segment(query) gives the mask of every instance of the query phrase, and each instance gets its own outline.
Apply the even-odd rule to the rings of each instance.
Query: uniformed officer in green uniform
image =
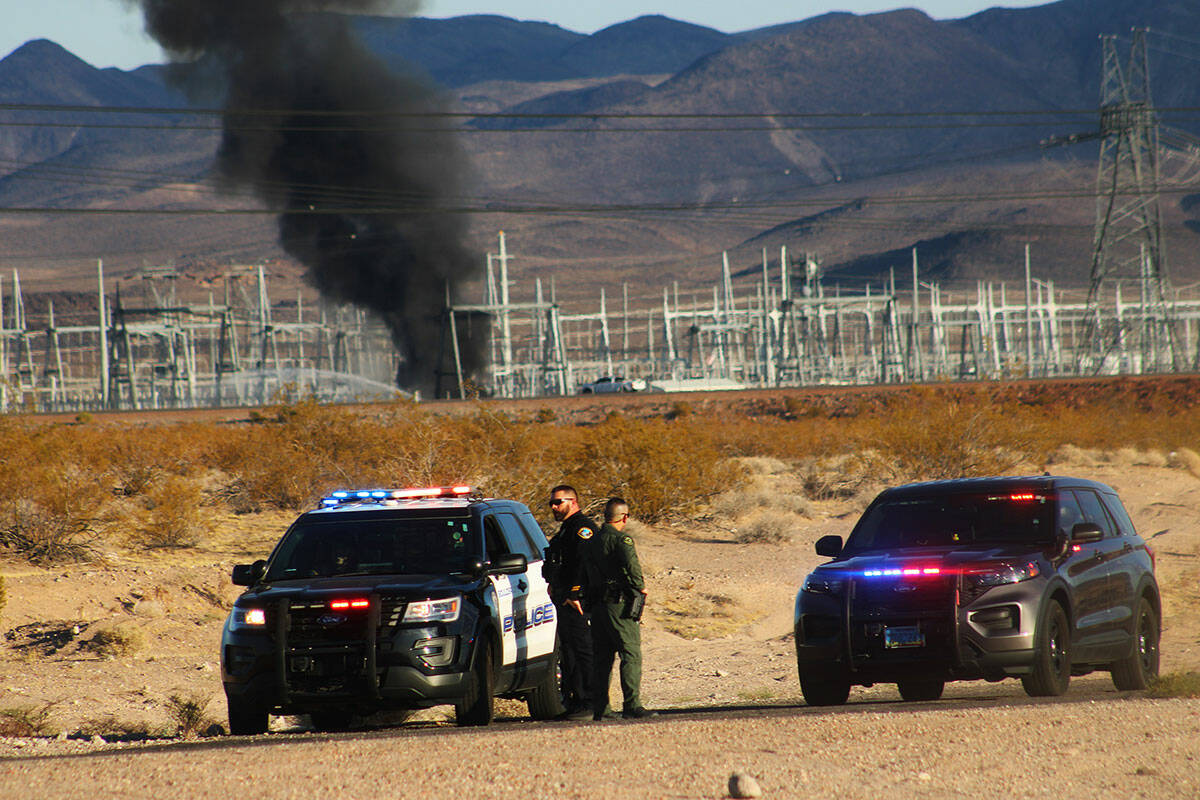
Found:
[[[595,720],[614,716],[608,705],[609,683],[614,657],[620,656],[620,683],[624,700],[622,716],[626,718],[645,718],[656,714],[643,707],[640,698],[641,666],[640,618],[646,595],[642,572],[633,539],[624,530],[629,514],[628,504],[622,498],[614,497],[607,502],[604,511],[605,522],[598,533],[583,545],[581,554],[584,567],[584,594],[588,603],[593,641],[594,680],[592,688]]]

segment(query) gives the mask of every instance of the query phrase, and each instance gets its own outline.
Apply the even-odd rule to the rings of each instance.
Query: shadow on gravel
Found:
[[[226,736],[202,740],[162,742],[77,753],[54,753],[0,758],[0,763],[29,761],[68,760],[130,756],[168,751],[199,752],[232,748],[256,748],[329,741],[371,740],[380,738],[467,735],[486,732],[518,731],[523,727],[562,726],[609,726],[654,724],[691,718],[741,719],[752,716],[774,718],[797,715],[816,716],[886,713],[917,713],[936,710],[967,710],[1057,704],[1091,703],[1102,699],[1115,701],[1144,697],[1142,692],[1119,692],[1113,689],[1098,690],[1082,687],[1058,698],[1031,698],[1018,693],[990,694],[974,693],[924,702],[909,702],[893,698],[853,700],[842,706],[809,706],[804,704],[752,703],[733,705],[693,706],[678,708],[657,708],[658,717],[641,720],[615,720],[598,723],[583,721],[557,721],[537,722],[524,718],[500,718],[488,728],[462,728],[438,723],[421,723],[371,728],[331,734],[306,731],[272,733],[253,737]]]

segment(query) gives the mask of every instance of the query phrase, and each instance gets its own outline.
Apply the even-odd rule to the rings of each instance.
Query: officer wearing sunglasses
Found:
[[[561,523],[560,531],[550,540],[545,556],[543,574],[548,584],[549,594],[557,609],[563,698],[566,709],[563,718],[580,720],[591,719],[593,715],[592,687],[593,671],[592,633],[581,603],[583,576],[581,545],[591,539],[599,529],[598,525],[581,511],[577,491],[572,487],[562,483],[551,490],[549,504],[554,519]]]

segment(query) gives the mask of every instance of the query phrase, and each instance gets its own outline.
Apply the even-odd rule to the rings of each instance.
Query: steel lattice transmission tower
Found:
[[[1137,353],[1142,357],[1139,372],[1178,368],[1179,357],[1170,307],[1166,251],[1163,243],[1159,197],[1159,142],[1158,119],[1151,99],[1150,79],[1144,30],[1135,30],[1127,67],[1123,71],[1114,36],[1102,36],[1102,71],[1100,117],[1101,144],[1097,180],[1097,208],[1090,273],[1089,326],[1100,359],[1115,353],[1125,356]],[[1106,330],[1100,323],[1099,305],[1104,291],[1120,292],[1122,286],[1137,289],[1137,298],[1121,297],[1130,312],[1123,322],[1109,323]]]

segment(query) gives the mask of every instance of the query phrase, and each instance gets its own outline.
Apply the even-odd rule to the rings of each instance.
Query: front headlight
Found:
[[[992,587],[1019,583],[1037,577],[1041,570],[1037,563],[1032,561],[1022,565],[1005,563],[971,572],[970,575],[977,585],[983,587]]]
[[[421,622],[448,622],[457,620],[460,614],[461,602],[461,596],[453,596],[453,597],[414,602],[408,604],[403,619],[404,623]]]
[[[802,591],[809,593],[832,595],[840,593],[844,585],[843,578],[817,572],[813,572],[808,575],[803,584]]]
[[[266,625],[266,609],[258,607],[235,607],[231,613],[230,622],[230,628],[234,630],[257,629],[262,630]]]

